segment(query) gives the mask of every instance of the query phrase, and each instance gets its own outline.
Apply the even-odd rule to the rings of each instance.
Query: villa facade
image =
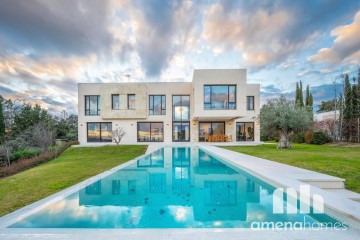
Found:
[[[194,71],[192,82],[139,82],[117,83],[78,83],[78,109],[79,123],[78,130],[80,144],[87,144],[112,142],[112,130],[123,128],[127,134],[123,137],[122,144],[133,144],[147,142],[223,142],[260,141],[260,127],[255,118],[260,112],[260,84],[247,84],[246,69],[203,69]]]

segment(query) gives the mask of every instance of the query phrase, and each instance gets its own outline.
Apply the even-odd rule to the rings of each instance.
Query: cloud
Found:
[[[59,1],[53,0],[30,0],[28,1],[16,0],[10,1],[0,1],[0,36],[15,45],[21,49],[29,48],[39,52],[46,51],[46,54],[53,53],[64,55],[88,54],[90,52],[97,52],[102,51],[108,47],[112,41],[112,36],[107,28],[109,20],[110,10],[110,1],[92,0],[63,0]]]
[[[88,58],[50,58],[33,59],[28,56],[20,54],[12,55],[0,54],[0,93],[3,97],[8,98],[13,100],[18,99],[24,99],[33,104],[38,104],[52,111],[59,111],[65,108],[72,113],[76,113],[77,91],[77,81],[73,78],[77,78],[79,67],[85,65],[86,62],[89,62]]]
[[[171,1],[154,0],[150,1],[128,1],[123,6],[126,12],[132,21],[132,31],[134,39],[133,47],[139,55],[147,76],[152,77],[160,75],[162,71],[168,67],[172,57],[178,53],[183,52],[194,44],[198,40],[195,36],[195,32],[199,31],[196,24],[199,7],[190,1]]]
[[[312,45],[321,36],[320,31],[331,25],[338,20],[343,19],[340,17],[350,11],[350,6],[338,1],[317,2],[319,1],[303,3],[299,1],[221,1],[210,6],[208,14],[204,20],[204,34],[205,38],[216,51],[229,51],[236,50],[242,53],[243,61],[245,65],[253,68],[259,68],[276,65],[296,55],[299,51]],[[332,15],[339,15],[339,18],[331,18]]]
[[[324,48],[320,49],[317,53],[309,58],[310,61],[319,63],[324,62],[328,63],[332,65],[340,63],[351,64],[360,64],[360,41],[359,37],[360,29],[360,10],[356,14],[352,23],[347,25],[340,26],[331,31],[331,36],[334,36],[335,38],[331,47],[329,48]]]

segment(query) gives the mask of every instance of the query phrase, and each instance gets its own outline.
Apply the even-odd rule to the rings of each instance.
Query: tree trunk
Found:
[[[279,142],[277,146],[277,148],[282,148],[280,149],[287,148],[291,148],[290,142],[289,141],[288,134],[286,132],[282,132],[281,135]]]
[[[11,164],[9,153],[9,149],[6,149],[6,155],[8,163],[9,168]]]

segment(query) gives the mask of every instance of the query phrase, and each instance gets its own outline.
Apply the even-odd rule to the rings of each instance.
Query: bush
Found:
[[[290,141],[294,143],[303,143],[305,142],[305,138],[304,133],[299,133],[297,134],[292,134],[290,137]]]
[[[70,132],[66,135],[66,139],[68,139],[70,141],[77,141],[78,140],[78,136],[77,132]]]
[[[313,142],[314,134],[314,133],[310,131],[306,131],[308,132],[305,132],[304,137],[304,139],[307,144],[311,144]]]
[[[68,142],[62,146],[57,149],[57,151],[47,152],[42,153],[37,156],[31,158],[23,159],[17,161],[13,163],[8,167],[4,167],[0,168],[0,178],[12,175],[18,173],[18,172],[26,170],[41,164],[49,161],[60,155],[60,154],[72,145],[78,144],[78,142],[73,141],[75,142]]]
[[[323,132],[315,132],[313,135],[313,139],[312,143],[318,145],[320,145],[330,142],[330,140],[327,134]]]
[[[17,151],[11,154],[11,157],[12,161],[15,161],[19,159],[31,158],[36,156],[40,154],[40,150],[36,149],[26,149],[18,151]]]

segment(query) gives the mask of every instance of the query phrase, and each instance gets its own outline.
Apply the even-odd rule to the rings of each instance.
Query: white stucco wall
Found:
[[[255,118],[259,113],[260,109],[260,84],[246,84],[246,70],[242,69],[229,70],[194,70],[193,82],[153,82],[121,83],[79,83],[78,88],[79,140],[80,144],[87,144],[87,122],[112,122],[113,129],[120,127],[125,128],[126,134],[121,143],[129,144],[133,144],[137,143],[137,122],[163,122],[164,130],[164,142],[168,143],[172,142],[172,95],[190,95],[190,142],[198,142],[199,121],[225,121],[225,134],[232,135],[232,140],[236,141],[236,122],[255,122],[255,141],[260,141],[260,126],[256,123]],[[204,110],[204,91],[203,87],[205,84],[214,85],[219,85],[236,84],[236,110]],[[149,115],[149,95],[166,95],[166,115]],[[85,116],[85,95],[100,95],[101,103],[101,116]],[[136,102],[135,110],[128,110],[124,104],[127,103],[126,94],[135,94]],[[120,94],[120,110],[111,110],[111,94]],[[246,110],[246,96],[255,96],[255,101],[254,105],[255,109],[250,111]]]

